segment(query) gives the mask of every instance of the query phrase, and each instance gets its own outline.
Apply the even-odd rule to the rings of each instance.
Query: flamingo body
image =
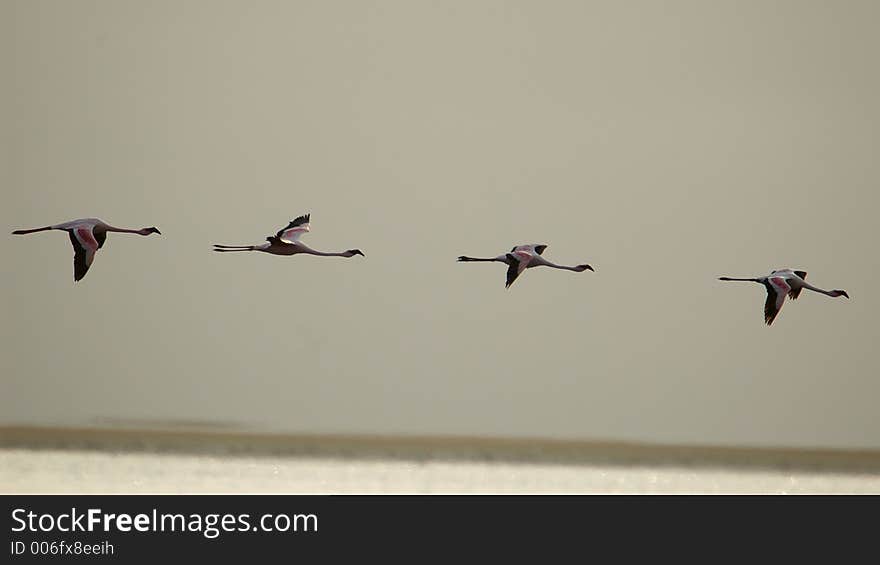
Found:
[[[358,249],[352,249],[341,252],[323,252],[315,250],[307,246],[300,241],[301,237],[310,231],[310,214],[305,214],[289,222],[287,226],[281,229],[273,236],[268,236],[265,243],[254,245],[243,245],[235,246],[214,244],[214,251],[221,252],[256,251],[275,255],[288,256],[299,254],[308,254],[320,256],[329,256],[352,257],[356,255],[364,256],[363,252]]]
[[[162,235],[156,227],[149,227],[138,229],[117,228],[110,225],[97,218],[83,218],[40,228],[15,230],[11,233],[18,235],[24,235],[44,231],[55,230],[66,231],[74,249],[74,281],[77,282],[84,278],[94,260],[97,251],[103,247],[108,232],[131,233],[146,236],[154,233]]]
[[[594,271],[593,267],[587,264],[571,266],[558,265],[547,260],[542,255],[548,245],[542,244],[526,244],[513,247],[510,252],[491,258],[477,258],[466,256],[458,256],[458,262],[501,262],[508,266],[505,288],[509,288],[514,282],[526,269],[540,266],[544,266],[577,272],[582,272],[586,270]]]
[[[833,297],[843,296],[849,298],[848,292],[841,290],[823,290],[806,282],[807,271],[784,268],[772,271],[768,276],[752,278],[742,278],[722,277],[718,280],[729,281],[739,281],[756,282],[764,285],[767,293],[764,309],[765,322],[769,327],[778,315],[784,304],[786,296],[793,300],[798,298],[802,290],[806,289]]]

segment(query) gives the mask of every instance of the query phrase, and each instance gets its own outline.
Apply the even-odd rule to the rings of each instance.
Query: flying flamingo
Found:
[[[802,289],[807,289],[833,297],[843,296],[849,298],[847,292],[843,290],[824,290],[811,285],[805,281],[807,273],[803,271],[795,271],[787,268],[773,271],[767,276],[754,278],[742,278],[720,277],[719,280],[726,281],[744,281],[755,282],[763,284],[767,291],[767,297],[764,308],[765,322],[768,326],[771,325],[783,306],[786,295],[793,300],[797,299]]]
[[[258,251],[278,255],[310,254],[320,256],[327,256],[352,257],[356,255],[365,256],[359,249],[352,249],[341,252],[323,252],[312,249],[299,241],[304,234],[310,231],[310,213],[294,219],[284,228],[278,231],[276,235],[267,237],[267,243],[257,245],[239,246],[233,246],[214,244],[214,251],[221,252],[250,251]]]
[[[582,264],[574,266],[557,265],[543,258],[542,255],[547,246],[543,244],[530,244],[513,247],[510,252],[493,258],[476,258],[465,256],[458,256],[458,262],[500,262],[508,265],[507,277],[505,287],[509,288],[521,273],[528,268],[543,266],[579,272],[587,270],[594,271],[593,267],[587,264]]]
[[[147,236],[153,233],[162,234],[156,227],[149,227],[138,229],[115,228],[96,218],[85,218],[40,228],[16,230],[11,233],[21,235],[50,230],[62,230],[67,232],[74,249],[74,278],[75,282],[80,280],[85,276],[93,261],[97,250],[103,247],[108,232],[131,233]]]

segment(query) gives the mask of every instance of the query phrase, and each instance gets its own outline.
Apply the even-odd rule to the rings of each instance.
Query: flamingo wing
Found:
[[[524,244],[516,246],[511,249],[510,253],[525,252],[529,254],[542,254],[547,245],[529,244]]]
[[[505,288],[509,288],[517,278],[525,269],[528,263],[526,261],[522,261],[515,255],[511,253],[506,254],[508,262],[508,268]]]
[[[770,277],[765,284],[767,291],[767,298],[765,302],[764,312],[765,316],[765,322],[769,327],[778,315],[784,303],[785,298],[791,288],[782,277]]]
[[[69,236],[74,249],[74,278],[75,282],[84,278],[94,259],[95,254],[99,247],[99,243],[93,234],[91,226],[80,226],[69,231]]]
[[[310,214],[305,214],[291,221],[287,226],[276,233],[276,237],[288,243],[295,243],[306,233],[310,230]]]
[[[97,242],[97,249],[101,249],[106,241],[107,233],[106,231],[98,231],[97,233],[93,232],[93,234]]]
[[[803,288],[799,286],[798,288],[793,288],[788,294],[789,298],[793,300],[797,299],[802,289]],[[807,273],[804,271],[794,271],[795,275],[797,275],[800,279],[805,280]]]

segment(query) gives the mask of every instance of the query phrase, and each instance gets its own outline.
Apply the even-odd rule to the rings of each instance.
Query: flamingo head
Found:
[[[843,296],[849,299],[850,298],[847,292],[843,290],[833,290],[831,294],[835,297]]]
[[[139,230],[138,229],[138,234],[146,236],[155,233],[161,235],[161,232],[155,227],[146,227]]]
[[[594,268],[588,264],[580,264],[582,265],[577,265],[576,268],[577,272],[582,272],[586,270],[589,270],[595,272]]]
[[[352,257],[356,255],[364,256],[363,252],[362,252],[358,249],[350,249],[352,250],[347,250],[345,253],[347,257]]]

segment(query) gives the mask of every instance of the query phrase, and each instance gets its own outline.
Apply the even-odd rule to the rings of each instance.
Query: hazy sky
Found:
[[[880,3],[869,1],[571,1],[289,1],[1,1],[3,204],[0,208],[3,312],[0,328],[0,423],[83,424],[113,421],[204,421],[292,432],[450,434],[880,448],[880,364],[877,351],[880,133]],[[121,227],[158,226],[164,236],[111,234],[85,279],[74,285],[71,244],[61,231],[16,237],[8,231],[94,216]],[[852,301],[807,292],[784,308],[771,329],[763,325],[763,287],[716,281],[717,275],[755,276],[783,266],[805,269],[816,286],[848,289]],[[211,253],[211,243],[254,244],[306,211],[313,215],[308,244],[323,251],[360,247],[367,255],[350,259]],[[544,257],[563,263],[590,262],[596,274],[530,269],[507,291],[503,264],[456,264],[458,254],[492,256],[533,241],[549,245]]]

